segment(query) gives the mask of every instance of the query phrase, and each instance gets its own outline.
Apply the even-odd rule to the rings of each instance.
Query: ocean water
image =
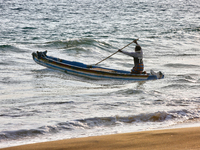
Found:
[[[32,143],[71,138],[83,137],[159,129],[167,128],[200,126],[200,6],[200,0],[117,0],[4,0],[0,0],[0,122],[0,148]],[[48,50],[48,55],[74,61],[78,61],[87,64],[95,64],[131,42],[136,38],[143,49],[145,69],[148,73],[151,68],[155,71],[162,71],[165,75],[165,79],[159,80],[142,82],[106,80],[94,80],[70,75],[43,67],[35,63],[32,59],[31,52]],[[131,70],[133,63],[132,58],[118,52],[112,57],[99,64],[99,66],[125,70]],[[135,45],[133,44],[123,50],[130,52],[134,50]]]

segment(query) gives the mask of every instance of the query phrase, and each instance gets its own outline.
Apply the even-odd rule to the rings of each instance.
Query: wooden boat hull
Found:
[[[59,70],[63,72],[79,76],[81,76],[93,79],[106,79],[125,80],[133,80],[138,81],[153,80],[160,79],[164,78],[164,75],[160,72],[156,73],[152,71],[151,73],[145,74],[130,74],[130,72],[121,70],[118,70],[100,67],[94,66],[89,66],[85,64],[78,62],[73,61],[69,61],[61,59],[54,57],[48,56],[46,55],[47,51],[43,52],[34,52],[32,53],[33,59],[35,62],[43,66],[54,69]]]

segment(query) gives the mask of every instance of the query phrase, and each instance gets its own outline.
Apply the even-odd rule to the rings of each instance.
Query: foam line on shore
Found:
[[[64,140],[48,142],[32,144],[6,148],[1,149],[4,150],[21,150],[25,149],[32,150],[46,150],[44,149],[53,150],[61,149],[70,150],[101,150],[105,149],[114,150],[133,150],[131,149],[138,150],[145,150],[149,149],[160,150],[172,150],[170,149],[177,150],[200,149],[199,138],[200,140],[200,127],[195,127],[191,128],[185,128],[173,129],[159,130],[149,131],[137,132],[121,134],[98,136],[83,138],[68,139]]]

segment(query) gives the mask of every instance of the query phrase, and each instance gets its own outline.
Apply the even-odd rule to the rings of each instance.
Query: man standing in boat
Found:
[[[132,52],[128,53],[130,52],[125,52],[120,49],[118,51],[123,53],[124,54],[125,54],[129,56],[133,57],[134,61],[134,66],[131,71],[131,74],[142,74],[143,68],[144,70],[143,57],[143,52],[141,47],[137,42],[137,40],[132,41],[136,44],[135,51],[136,52]]]

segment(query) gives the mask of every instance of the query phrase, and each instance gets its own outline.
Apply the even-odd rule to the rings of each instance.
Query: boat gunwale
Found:
[[[48,58],[49,57],[51,57],[49,56],[48,57],[44,57],[43,57],[38,60],[43,60],[43,62],[48,64],[49,63],[54,64],[52,65],[57,65],[61,67],[72,69],[77,71],[91,73],[105,75],[110,75],[118,77],[121,76],[126,77],[130,77],[145,78],[150,76],[147,74],[128,74],[116,72],[110,72],[97,70],[93,70],[89,68],[85,68],[69,64],[64,63],[59,61],[54,60],[54,59]],[[55,59],[62,60],[63,59],[56,58]],[[100,68],[102,67],[94,67],[96,68]],[[103,69],[107,69],[108,68],[101,68]],[[116,70],[110,69],[113,71],[114,71]]]
[[[128,75],[128,71],[111,69],[110,68],[106,68],[94,66],[89,66],[80,62],[66,60],[55,57],[49,56],[46,55],[47,51],[43,52],[33,52],[32,55],[34,61],[39,64],[48,68],[59,70],[66,73],[71,74],[78,75],[76,76],[81,76],[93,79],[111,79],[122,80],[143,81],[152,80],[163,79],[164,77],[164,75],[160,78],[157,77],[157,75],[149,73],[145,74],[133,74],[129,73]],[[98,69],[98,68],[103,70],[95,70]],[[104,70],[109,70],[107,71]]]

